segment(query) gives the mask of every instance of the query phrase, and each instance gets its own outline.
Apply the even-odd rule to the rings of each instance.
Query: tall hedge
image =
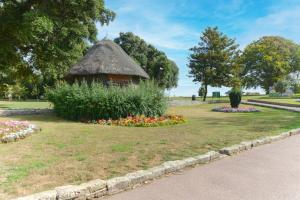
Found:
[[[152,82],[142,82],[138,85],[130,85],[125,87],[113,86],[106,87],[101,84],[97,83],[88,84],[84,82],[80,84],[76,83],[71,85],[66,83],[57,84],[54,89],[48,89],[46,94],[49,100],[53,103],[55,112],[62,117],[73,120],[85,120],[108,119],[118,119],[118,118],[136,115],[155,116],[159,116],[163,115],[166,109],[166,100],[163,92],[157,85]]]

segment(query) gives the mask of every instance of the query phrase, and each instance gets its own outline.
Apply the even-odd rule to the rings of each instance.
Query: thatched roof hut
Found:
[[[79,81],[84,79],[88,81],[92,80],[101,81],[105,83],[110,82],[125,84],[130,83],[128,82],[138,83],[140,79],[149,79],[148,74],[129,56],[126,53],[121,47],[112,41],[106,39],[97,43],[92,47],[88,51],[84,57],[76,64],[72,66],[66,79],[72,82],[75,80],[79,80]]]

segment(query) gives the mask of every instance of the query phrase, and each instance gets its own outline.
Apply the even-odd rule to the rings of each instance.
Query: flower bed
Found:
[[[98,120],[90,121],[90,123],[95,123],[103,125],[113,125],[120,126],[139,127],[154,127],[168,125],[173,125],[182,123],[186,122],[183,116],[177,115],[164,115],[166,116],[156,117],[134,116],[130,116],[126,118],[121,118],[117,120],[106,120],[102,119]]]
[[[229,106],[220,106],[222,107],[217,107],[212,109],[212,111],[219,112],[225,112],[230,113],[228,112],[232,113],[231,112],[237,113],[241,113],[256,112],[260,112],[260,110],[259,110],[254,107],[246,107],[232,108]]]
[[[10,120],[12,121],[0,121],[0,140],[2,143],[6,143],[18,140],[18,139],[22,139],[34,132],[36,128],[36,126],[26,121],[14,121]]]

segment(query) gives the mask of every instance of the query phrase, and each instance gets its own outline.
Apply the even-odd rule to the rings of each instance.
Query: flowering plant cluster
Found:
[[[233,108],[229,106],[220,106],[222,107],[217,107],[212,109],[212,111],[219,112],[260,112],[260,110],[259,110],[254,107],[245,107]]]
[[[0,121],[0,139],[4,136],[11,134],[9,133],[14,133],[27,128],[30,127],[30,123],[26,121],[15,121],[12,120],[8,121]]]
[[[91,121],[91,123],[95,123],[103,125],[115,125],[120,126],[139,127],[154,127],[168,125],[173,125],[182,123],[186,122],[183,116],[177,115],[166,115],[159,117],[146,117],[142,115],[143,116],[129,116],[125,118],[121,118],[117,120],[110,120],[112,119],[107,120],[101,119],[93,121]]]

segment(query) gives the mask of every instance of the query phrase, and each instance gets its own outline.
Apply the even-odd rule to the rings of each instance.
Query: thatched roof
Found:
[[[69,72],[68,76],[87,75],[107,74],[128,75],[137,76],[148,79],[149,77],[147,73],[129,56],[126,53],[121,47],[112,41],[106,39],[97,43],[92,47],[88,51],[84,57],[76,64],[72,66]]]

